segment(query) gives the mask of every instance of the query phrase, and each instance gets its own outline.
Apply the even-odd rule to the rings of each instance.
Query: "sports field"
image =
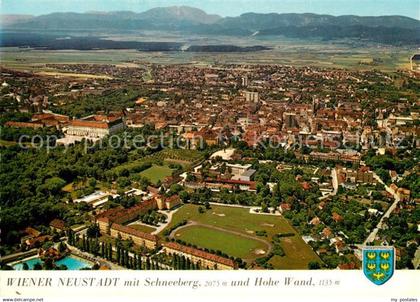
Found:
[[[167,228],[174,226],[183,220],[188,220],[190,226],[177,229],[171,234],[184,241],[198,246],[216,250],[219,249],[227,254],[232,253],[232,257],[241,253],[247,257],[257,258],[264,256],[250,252],[251,244],[252,240],[248,236],[244,242],[242,237],[233,233],[237,233],[252,237],[256,239],[264,240],[267,243],[253,249],[262,249],[267,251],[267,246],[271,244],[273,235],[281,233],[291,233],[295,234],[294,236],[282,238],[281,245],[286,255],[282,257],[278,256],[274,256],[270,261],[276,269],[307,269],[307,264],[311,261],[321,261],[309,246],[305,243],[286,219],[280,216],[250,214],[249,209],[245,208],[232,207],[219,205],[211,205],[211,208],[204,213],[199,213],[197,205],[187,204],[179,209],[173,216],[171,222]],[[217,232],[212,232],[208,230],[203,230],[198,227],[205,227],[206,226],[217,228]],[[257,236],[256,231],[265,231],[267,236]],[[261,244],[258,240],[255,244]]]
[[[223,251],[230,256],[239,257],[243,259],[252,259],[259,255],[260,252],[266,253],[269,244],[246,237],[239,236],[228,232],[210,228],[205,226],[193,225],[181,229],[175,233],[174,237],[203,248]]]
[[[153,184],[157,184],[159,180],[160,181],[163,181],[167,176],[171,176],[172,174],[172,169],[171,169],[167,166],[161,166],[153,165],[153,166],[141,172],[140,175],[143,177],[145,177],[150,180]]]

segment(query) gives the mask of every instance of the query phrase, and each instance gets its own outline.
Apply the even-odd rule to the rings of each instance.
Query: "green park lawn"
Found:
[[[237,235],[222,231],[213,229],[203,226],[190,226],[181,229],[174,234],[175,238],[179,239],[202,248],[217,250],[219,250],[231,256],[238,257],[245,259],[256,258],[258,249],[267,252],[267,245],[261,242],[249,238],[245,238]]]
[[[274,256],[270,261],[276,269],[307,269],[307,264],[311,261],[321,261],[311,248],[304,242],[300,236],[284,217],[280,216],[250,214],[249,209],[243,208],[214,205],[204,213],[200,214],[197,205],[185,204],[173,215],[171,223],[166,227],[169,228],[184,220],[194,221],[204,225],[209,225],[257,237],[265,240],[270,243],[272,236],[279,233],[294,233],[296,236],[286,237],[281,239],[281,246],[286,254],[284,257]],[[194,239],[196,245],[214,249],[218,246],[222,246],[218,242],[218,236],[226,234],[214,235],[216,239],[212,240],[204,239]],[[266,231],[267,237],[260,237],[254,234],[257,231]],[[191,240],[193,234],[184,235]],[[181,239],[189,242],[181,235]],[[228,254],[228,251],[221,249]]]
[[[167,166],[161,166],[153,165],[153,166],[141,172],[140,173],[141,176],[146,178],[150,180],[153,184],[157,184],[159,180],[160,181],[163,181],[167,176],[171,176],[172,174],[172,169],[171,169]]]

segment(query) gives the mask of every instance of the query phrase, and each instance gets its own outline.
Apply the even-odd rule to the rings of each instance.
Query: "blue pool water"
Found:
[[[58,261],[55,262],[57,266],[61,265],[63,264],[67,266],[68,270],[79,270],[82,268],[88,268],[92,267],[92,264],[89,262],[80,258],[72,256],[68,256],[64,258],[63,258]]]
[[[56,265],[59,266],[63,264],[67,266],[68,270],[79,270],[82,268],[89,268],[93,265],[89,262],[80,258],[71,255],[63,258],[55,262]],[[14,270],[23,270],[23,263],[27,263],[30,270],[33,270],[33,266],[37,263],[38,263],[42,264],[42,260],[38,257],[34,257],[36,258],[31,258],[20,262],[14,265],[13,266]]]
[[[37,258],[33,258],[23,261],[22,261],[14,265],[13,266],[14,270],[23,270],[23,263],[26,263],[31,271],[32,270],[33,270],[34,265],[37,263],[42,264],[42,260],[41,262],[40,258],[36,257]]]

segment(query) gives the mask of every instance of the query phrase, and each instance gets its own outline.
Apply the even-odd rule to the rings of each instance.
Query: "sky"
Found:
[[[237,16],[246,12],[267,13],[271,12],[282,13],[302,13],[306,12],[322,14],[339,15],[358,15],[365,16],[369,15],[373,16],[384,15],[399,15],[408,16],[413,18],[420,19],[420,0],[0,0],[0,14],[25,14],[38,15],[47,14],[53,12],[75,12],[98,11],[107,11],[130,10],[136,12],[141,12],[156,7],[161,7],[179,5],[185,5],[195,7],[202,9],[208,13],[224,16]]]

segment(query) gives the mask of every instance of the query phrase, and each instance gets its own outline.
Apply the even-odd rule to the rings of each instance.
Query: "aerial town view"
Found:
[[[262,7],[258,12],[251,7],[238,13],[214,13],[210,6],[195,1],[197,7],[177,5],[183,1],[173,1],[177,6],[92,9],[41,7],[29,14],[26,10],[19,11],[13,1],[5,1],[1,19],[0,60],[0,190],[1,270],[362,270],[363,246],[395,247],[395,270],[420,269],[420,167],[419,163],[420,63],[420,22],[414,0],[413,14],[376,12],[317,12],[283,11]]]

